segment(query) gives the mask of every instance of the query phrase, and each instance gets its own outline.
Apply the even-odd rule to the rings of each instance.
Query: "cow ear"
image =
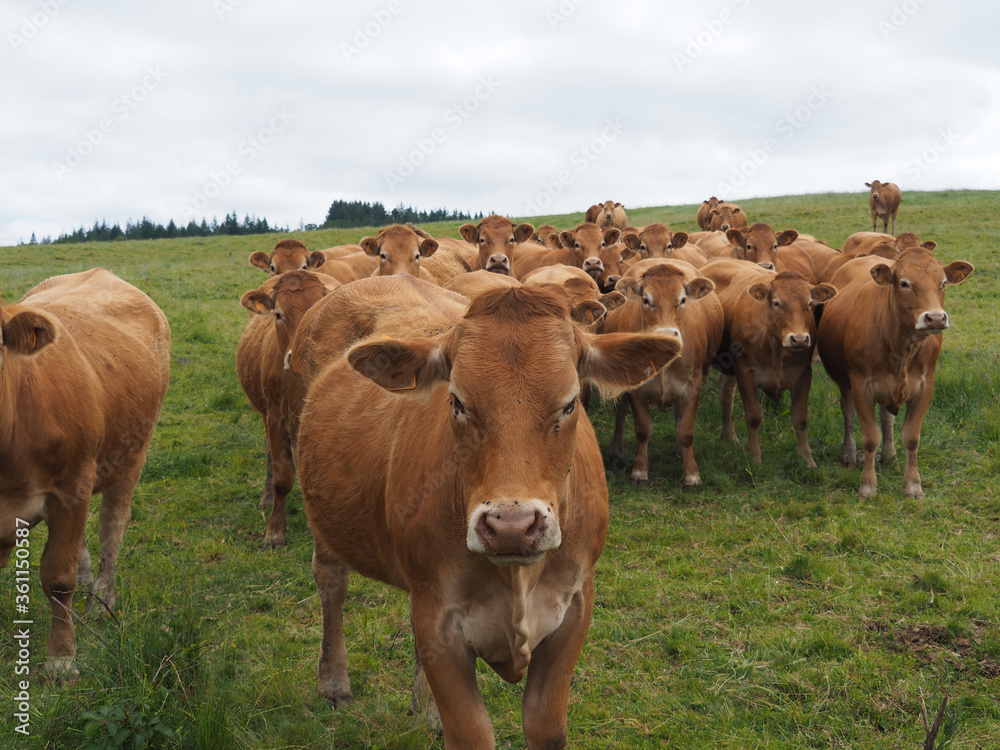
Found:
[[[265,271],[270,271],[270,257],[268,254],[261,251],[256,251],[249,256],[249,261],[250,265],[257,267]]]
[[[610,311],[618,308],[626,302],[626,298],[624,294],[617,290],[602,295],[600,301],[607,311]]]
[[[931,252],[937,247],[937,243],[933,240],[929,240],[924,242],[919,246]]]
[[[320,251],[314,251],[309,256],[307,263],[307,268],[317,268],[326,262],[326,256]]]
[[[973,273],[974,267],[970,263],[961,260],[957,260],[944,267],[944,271],[949,284],[958,284]]]
[[[380,252],[380,247],[378,242],[375,237],[368,236],[362,238],[359,243],[363,251],[368,255],[374,257],[378,257]]]
[[[428,257],[432,255],[437,251],[439,244],[434,238],[427,238],[420,243],[419,250],[421,257]]]
[[[565,230],[559,233],[559,238],[561,243],[563,247],[568,248],[572,247],[575,242],[575,233],[571,230]]]
[[[637,233],[632,232],[625,232],[621,238],[621,242],[629,249],[637,252],[641,244]]]
[[[753,298],[759,302],[763,302],[767,299],[769,292],[769,287],[762,283],[756,283],[747,289],[747,293]]]
[[[615,291],[622,293],[625,297],[634,296],[638,296],[641,292],[641,284],[636,278],[623,277],[616,282]]]
[[[812,301],[817,304],[825,303],[837,295],[837,288],[828,283],[822,283],[811,288],[810,294]]]
[[[559,248],[563,247],[559,233],[555,232],[550,232],[548,235],[548,240],[554,247]]]
[[[274,302],[268,293],[260,289],[255,289],[245,292],[241,299],[241,304],[252,313],[263,315],[270,313],[274,308]]]
[[[886,265],[881,263],[874,266],[869,270],[872,277],[878,285],[884,285],[891,284],[893,280],[893,271]]]
[[[742,232],[738,229],[730,229],[726,231],[726,236],[734,247],[742,248],[745,244],[745,240]]]
[[[685,291],[690,299],[700,299],[704,297],[714,290],[715,286],[714,282],[708,278],[698,277],[685,284]]]
[[[682,247],[688,243],[689,237],[687,233],[680,231],[672,235],[671,242],[671,247],[676,250]]]
[[[347,360],[355,370],[385,389],[406,396],[426,396],[434,386],[450,378],[451,366],[447,347],[451,340],[450,335],[431,339],[420,338],[390,339],[358,344],[347,351]]]
[[[605,230],[604,235],[604,241],[606,245],[612,245],[616,243],[621,236],[621,230],[612,227]]]
[[[615,208],[624,208],[623,204],[619,202],[616,202],[614,205]]]
[[[467,242],[474,244],[478,243],[479,237],[478,229],[473,224],[464,224],[459,229],[459,233],[463,239]]]
[[[787,229],[780,233],[777,238],[777,242],[779,246],[787,246],[794,242],[798,237],[798,232],[793,229]]]
[[[625,245],[620,251],[622,261],[627,260],[637,255],[638,250],[627,245]]]
[[[576,322],[588,325],[594,323],[607,313],[607,309],[600,302],[593,300],[585,300],[574,305],[571,311],[571,319]]]
[[[617,333],[591,334],[574,329],[579,351],[577,370],[580,377],[595,383],[603,397],[611,397],[638,386],[676,358],[681,350],[681,341],[675,337],[651,334]]]
[[[534,227],[530,224],[526,223],[522,223],[515,228],[513,233],[514,235],[515,242],[519,243],[527,241],[534,233]]]
[[[872,186],[871,183],[867,182],[866,181],[865,186],[870,188]]]
[[[27,355],[34,355],[53,342],[55,338],[55,327],[49,318],[33,311],[27,311],[16,314],[4,321],[0,339],[4,348],[11,352]]]

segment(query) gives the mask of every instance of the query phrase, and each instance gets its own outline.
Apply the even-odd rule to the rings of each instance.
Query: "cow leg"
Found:
[[[874,401],[862,382],[852,382],[852,393],[855,410],[859,419],[861,429],[864,458],[859,495],[863,499],[872,497],[876,494],[877,484],[877,476],[875,470],[875,454],[881,439],[881,433],[875,413],[876,406]]]
[[[78,562],[77,588],[83,588],[91,585],[94,581],[91,556],[85,539],[82,545]]]
[[[906,455],[906,460],[904,472],[904,492],[906,496],[920,499],[924,498],[921,480],[917,464],[917,456],[923,419],[930,404],[934,386],[934,373],[932,369],[929,373],[923,389],[906,403],[906,412],[902,429],[902,440]]]
[[[872,230],[873,232],[877,231],[877,214],[875,210],[873,208],[872,213],[872,217],[873,225]]]
[[[844,432],[841,455],[841,462],[843,466],[852,469],[856,468],[857,462],[857,448],[855,438],[855,419],[856,415],[852,392],[849,386],[841,388],[841,396],[840,401],[843,418]]]
[[[428,684],[437,702],[444,736],[446,750],[464,750],[468,748],[495,748],[493,728],[476,680],[475,655],[466,645],[464,641],[452,628],[441,602],[433,597],[417,597],[411,595],[412,618],[415,638]]]
[[[808,400],[812,374],[811,367],[807,366],[803,372],[791,387],[791,414],[794,428],[796,432],[798,454],[805,462],[808,468],[816,468],[816,464],[811,453],[807,434],[808,412]]]
[[[636,454],[631,475],[632,482],[639,486],[644,486],[648,481],[649,462],[648,457],[648,445],[652,435],[653,421],[652,415],[643,397],[635,392],[629,392],[628,397],[631,404],[635,426],[636,442]]]
[[[891,222],[892,228],[891,233],[894,237],[895,235],[895,224],[896,212],[894,211],[891,215]]]
[[[756,384],[752,374],[748,369],[737,368],[735,376],[743,404],[748,432],[748,442],[747,451],[754,463],[761,464],[761,453],[759,443],[759,428],[762,423],[763,413],[757,393]]]
[[[343,610],[348,590],[349,570],[346,565],[320,550],[320,543],[316,541],[312,563],[312,568],[320,599],[323,628],[318,673],[318,692],[336,708],[347,705],[353,698],[350,687],[347,652],[343,628]]]
[[[93,589],[94,596],[102,602],[111,611],[117,606],[116,577],[119,553],[125,532],[130,522],[132,496],[144,463],[140,459],[120,481],[104,490],[99,510],[99,536],[101,551],[98,573]]]
[[[738,446],[739,440],[735,432],[733,418],[733,408],[737,382],[735,376],[720,374],[718,389],[719,398],[722,417],[723,439]]]
[[[80,551],[83,545],[90,502],[90,492],[94,484],[95,475],[91,474],[88,481],[81,479],[76,496],[58,497],[49,496],[46,503],[59,508],[59,513],[49,513],[48,524],[48,537],[40,561],[40,578],[43,591],[50,604],[52,622],[46,652],[46,671],[58,679],[71,673],[73,660],[77,649],[77,642],[71,618],[72,599],[76,584]]]
[[[441,720],[439,711],[422,665],[420,654],[415,643],[414,647],[415,661],[415,668],[413,690],[411,701],[408,711],[408,715],[415,715],[429,728],[436,732],[441,732]],[[411,630],[413,626],[412,605],[410,614]]]
[[[263,510],[271,508],[273,505],[274,494],[273,487],[273,469],[271,447],[270,441],[265,432],[266,473],[264,491],[258,509]]]
[[[591,575],[580,592],[574,596],[559,628],[543,640],[533,651],[522,701],[522,723],[527,749],[532,750],[539,748],[564,748],[567,742],[567,710],[571,678],[590,624],[593,600],[593,575]]]
[[[263,546],[274,548],[286,545],[286,499],[294,484],[295,469],[291,454],[291,447],[283,419],[275,413],[278,409],[270,409],[266,418],[267,433],[266,438],[269,448],[272,470],[273,503],[265,534]]]
[[[615,402],[615,425],[613,434],[610,445],[611,452],[613,456],[620,458],[624,461],[624,425],[629,407],[629,398],[625,395],[621,395]]]
[[[683,483],[685,488],[690,488],[701,484],[699,469],[695,457],[693,446],[695,423],[702,385],[702,375],[700,369],[692,374],[692,378],[683,394],[674,400],[673,407],[675,418],[676,443],[677,451],[682,460],[684,476]]]
[[[881,452],[881,463],[888,466],[896,461],[896,451],[894,439],[894,423],[895,417],[881,403],[879,406],[882,435]]]

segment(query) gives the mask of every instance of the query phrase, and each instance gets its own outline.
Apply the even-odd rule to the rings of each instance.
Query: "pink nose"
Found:
[[[600,274],[604,270],[602,261],[596,257],[590,257],[585,260],[581,269],[590,274]]]
[[[774,264],[770,262],[761,262],[757,264],[767,270],[775,270]]]
[[[799,334],[790,334],[788,337],[788,344],[790,348],[807,348],[810,344],[811,338],[808,333],[801,333]]]
[[[933,330],[943,330],[949,327],[948,315],[945,311],[941,310],[929,311],[922,314],[921,318],[925,328]]]
[[[541,512],[530,506],[515,506],[495,509],[483,514],[476,525],[475,531],[488,555],[527,555],[532,553],[538,545],[545,531],[546,521]]]
[[[505,254],[493,254],[489,259],[486,266],[486,270],[488,271],[500,273],[509,273],[510,269],[510,260]]]

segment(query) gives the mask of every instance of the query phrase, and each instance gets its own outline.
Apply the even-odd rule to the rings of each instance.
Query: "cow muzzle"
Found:
[[[947,312],[943,310],[931,310],[925,312],[920,315],[917,321],[916,328],[919,331],[924,331],[928,333],[936,333],[946,330],[949,326],[949,320]]]
[[[783,340],[783,346],[785,349],[800,350],[808,348],[811,344],[811,337],[809,333],[787,333]]]
[[[509,275],[511,266],[509,258],[503,254],[495,254],[490,256],[485,269],[489,272],[496,273],[503,275]]]
[[[598,257],[590,257],[583,261],[582,270],[596,279],[603,273],[604,269],[603,263]]]
[[[478,506],[469,520],[467,536],[467,545],[470,551],[485,555],[493,564],[503,566],[514,564],[529,565],[538,561],[547,550],[558,548],[561,543],[561,532],[558,521],[551,508],[540,500],[486,501]]]

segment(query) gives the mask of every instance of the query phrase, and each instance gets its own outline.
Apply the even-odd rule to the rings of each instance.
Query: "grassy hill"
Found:
[[[1000,350],[997,320],[1000,192],[949,191],[905,194],[896,228],[936,241],[942,262],[963,258],[977,267],[971,278],[947,292],[953,328],[946,334],[934,400],[924,425],[919,457],[926,500],[903,498],[901,465],[880,468],[879,495],[858,500],[859,473],[839,467],[841,421],[836,390],[817,366],[810,401],[810,438],[818,468],[807,471],[797,459],[786,399],[764,410],[762,466],[721,440],[715,376],[703,394],[694,442],[704,485],[684,493],[670,413],[656,414],[649,486],[633,488],[628,466],[606,455],[612,517],[607,547],[599,564],[593,624],[575,673],[569,712],[571,745],[589,748],[922,748],[921,699],[932,716],[946,695],[950,702],[940,737],[956,748],[1000,747]],[[353,575],[346,619],[355,703],[335,713],[316,694],[315,668],[321,632],[319,606],[309,564],[313,548],[297,487],[291,496],[287,550],[261,550],[265,518],[257,509],[264,478],[262,423],[241,392],[234,369],[235,346],[247,318],[239,296],[266,278],[246,260],[285,235],[1,248],[0,294],[10,303],[43,278],[101,265],[147,292],[165,310],[173,331],[172,383],[136,499],[119,566],[120,609],[113,618],[86,610],[77,596],[80,681],[70,686],[46,685],[33,671],[32,746],[77,748],[90,739],[105,748],[111,720],[153,736],[158,725],[177,730],[178,740],[161,734],[162,747],[249,748],[443,747],[406,714],[414,657],[405,595]],[[866,193],[795,196],[740,201],[751,220],[811,233],[838,247],[854,231],[870,229]],[[520,747],[520,686],[508,686],[483,666],[478,675],[500,747]],[[46,529],[32,530],[34,618],[33,666],[41,668],[48,619],[36,573]],[[632,224],[666,221],[675,230],[695,231],[695,206],[628,209]],[[355,241],[375,228],[290,233],[314,249]],[[611,405],[599,402],[590,414],[606,453],[613,420]],[[25,747],[8,710],[0,713],[0,747]],[[13,570],[0,572],[0,607],[14,613]],[[0,670],[0,696],[8,707],[15,693],[13,668]],[[526,218],[568,229],[582,220],[582,214]],[[13,665],[16,647],[0,637],[0,664]],[[457,235],[457,223],[424,226],[434,235]],[[95,551],[95,512],[87,535]],[[737,399],[737,433],[746,435]]]

